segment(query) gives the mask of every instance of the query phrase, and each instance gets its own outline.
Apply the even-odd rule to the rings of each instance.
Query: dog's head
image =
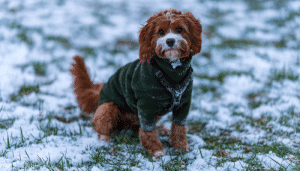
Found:
[[[199,19],[196,19],[189,11],[183,14],[179,11],[174,9],[170,9],[172,10],[167,10],[156,13],[151,17],[147,21],[146,25],[144,25],[140,31],[139,39],[140,49],[139,54],[139,58],[141,61],[150,60],[155,53],[159,58],[166,58],[171,60],[171,61],[179,59],[185,59],[186,57],[193,56],[201,51],[201,45],[202,41],[201,37],[202,29]]]

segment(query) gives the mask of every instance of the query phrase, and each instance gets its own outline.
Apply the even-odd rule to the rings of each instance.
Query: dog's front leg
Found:
[[[188,93],[184,94],[182,98],[182,104],[180,107],[173,111],[173,123],[171,129],[171,136],[170,134],[171,143],[175,150],[184,150],[188,151],[190,148],[187,141],[186,134],[187,134],[186,119],[189,112],[190,105],[191,101],[190,100],[191,95],[191,91],[188,91]],[[188,89],[191,89],[191,85],[190,88]]]
[[[182,126],[175,123],[173,123],[172,126],[171,130],[171,134],[170,139],[171,139],[171,143],[175,150],[186,150],[186,151],[190,149],[186,138],[187,128],[186,126]]]
[[[151,153],[151,154],[157,156],[155,157],[159,157],[165,154],[165,152],[163,148],[162,144],[159,139],[157,132],[157,130],[155,129],[149,132],[143,131],[142,127],[141,129],[140,127],[139,136],[141,144],[142,148],[143,147]]]
[[[139,114],[139,116],[141,127],[139,131],[139,136],[140,142],[142,147],[149,151],[151,154],[157,156],[155,157],[159,157],[165,154],[162,144],[159,139],[155,121],[156,121],[160,120],[154,115],[148,115],[142,111],[140,109]]]

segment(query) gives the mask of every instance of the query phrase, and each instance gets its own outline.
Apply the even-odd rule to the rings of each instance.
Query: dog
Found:
[[[121,129],[130,128],[135,131],[139,131],[139,138],[142,147],[150,152],[154,156],[159,157],[165,154],[162,144],[159,139],[156,124],[162,116],[169,112],[173,112],[173,120],[170,137],[171,143],[175,150],[190,150],[186,136],[187,131],[186,120],[190,107],[193,81],[192,80],[192,71],[191,63],[192,57],[201,51],[202,37],[201,39],[202,27],[199,19],[196,19],[190,12],[182,13],[176,9],[171,9],[155,13],[148,19],[145,25],[142,25],[139,36],[139,43],[140,47],[138,59],[118,69],[109,79],[106,83],[95,84],[91,80],[84,62],[84,58],[75,55],[70,71],[74,79],[73,86],[79,107],[83,112],[93,114],[93,128],[98,134],[98,139],[109,142],[114,129]]]

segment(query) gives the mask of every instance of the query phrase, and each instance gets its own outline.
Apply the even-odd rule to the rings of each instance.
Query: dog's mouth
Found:
[[[155,51],[159,58],[169,59],[171,63],[172,62],[175,61],[187,56],[185,52],[187,51],[181,47],[174,46],[172,47],[162,47],[160,44],[159,47],[158,45],[156,49],[155,47]]]
[[[179,51],[176,49],[167,49],[163,51],[163,56],[164,56],[172,61],[180,59],[179,58]]]

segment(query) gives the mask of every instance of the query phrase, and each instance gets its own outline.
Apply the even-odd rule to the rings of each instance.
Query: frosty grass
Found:
[[[37,0],[0,0],[0,170],[134,170],[193,170],[300,170],[300,86],[299,82],[300,64],[300,2],[296,0],[283,0],[265,1],[257,0],[225,1],[209,0],[146,0],[142,1],[132,0],[53,0],[49,1]],[[196,18],[200,18],[203,29],[203,43],[201,53],[193,57],[192,64],[194,71],[194,86],[192,104],[187,124],[188,130],[188,140],[192,150],[186,153],[176,153],[171,146],[168,136],[159,136],[167,153],[160,159],[155,159],[140,146],[137,134],[127,131],[115,132],[111,143],[105,143],[97,139],[97,134],[93,131],[90,119],[80,114],[71,86],[72,79],[68,70],[73,56],[77,54],[84,56],[92,78],[96,82],[106,81],[119,67],[138,58],[138,32],[144,23],[154,12],[171,8],[175,8],[184,12],[192,12]],[[172,116],[168,114],[158,123],[170,128]]]

